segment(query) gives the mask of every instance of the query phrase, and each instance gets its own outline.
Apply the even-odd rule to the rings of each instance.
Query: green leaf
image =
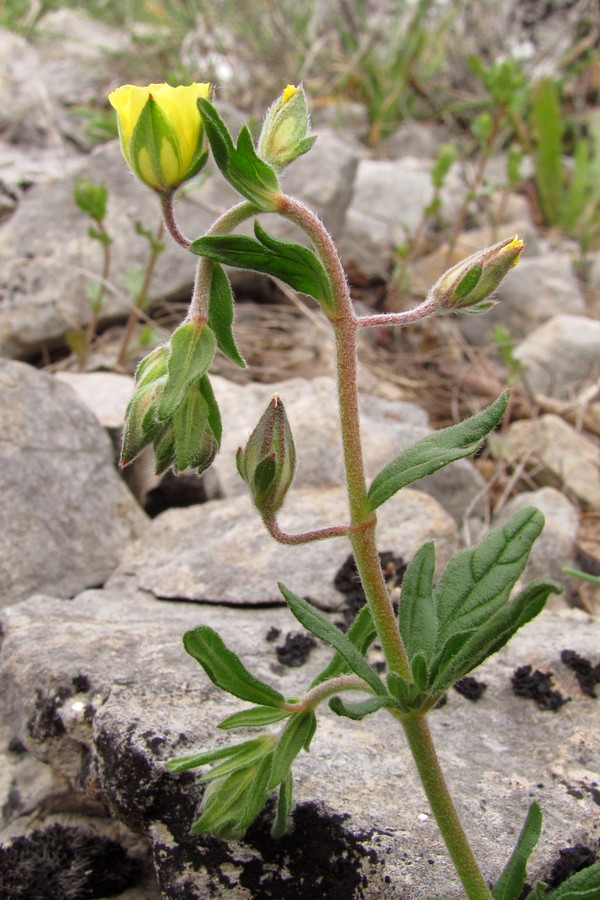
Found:
[[[282,731],[275,749],[269,784],[270,789],[276,787],[286,776],[294,760],[300,751],[310,739],[314,733],[316,720],[315,714],[309,709],[292,716]]]
[[[215,336],[219,349],[230,359],[242,368],[246,368],[246,363],[239,351],[236,344],[232,328],[234,317],[234,297],[228,277],[220,265],[215,263],[213,267],[208,304],[208,323]]]
[[[245,727],[256,727],[279,722],[292,714],[284,709],[279,709],[267,706],[256,706],[247,710],[243,710],[228,717],[220,722],[217,727],[223,730]]]
[[[279,182],[274,169],[257,155],[247,125],[242,127],[235,147],[227,128],[212,104],[207,99],[199,99],[198,106],[215,161],[223,175],[235,189],[259,209],[270,211],[274,208],[273,198],[279,194]]]
[[[249,827],[266,804],[270,792],[269,783],[272,760],[272,753],[265,757],[253,776],[249,789],[246,794],[241,816],[239,822],[239,827],[244,831]]]
[[[492,404],[481,412],[459,424],[442,429],[420,440],[402,452],[379,472],[372,482],[368,492],[369,509],[374,510],[396,493],[400,489],[432,473],[454,461],[472,454],[478,449],[483,438],[496,427],[504,415],[508,402],[508,394],[506,391]]]
[[[521,831],[514,850],[498,881],[492,890],[493,900],[518,900],[525,881],[527,862],[540,837],[542,824],[542,813],[538,802],[533,802],[530,806],[524,825]]]
[[[277,240],[267,235],[258,223],[254,223],[256,238],[237,234],[218,236],[204,235],[191,243],[190,250],[215,262],[238,268],[253,270],[280,279],[297,291],[309,295],[327,308],[332,302],[331,289],[327,275],[322,265],[313,252],[300,244]]]
[[[332,624],[322,612],[313,607],[310,603],[294,594],[280,583],[279,588],[294,615],[306,629],[339,652],[353,672],[370,685],[375,693],[382,696],[388,696],[384,685],[357,648],[336,626]]]
[[[237,655],[228,649],[218,634],[207,626],[200,626],[185,633],[183,640],[186,651],[199,662],[212,682],[222,689],[242,699],[255,704],[278,708],[283,706],[285,699],[279,692],[250,674]]]
[[[273,838],[279,838],[285,833],[291,812],[293,795],[293,778],[289,770],[280,784],[276,815],[272,829],[272,834]]]
[[[399,608],[399,628],[410,661],[421,652],[426,659],[430,659],[435,647],[438,628],[438,619],[433,597],[433,582],[435,566],[435,551],[433,542],[429,542],[418,550],[407,568],[403,578]]]
[[[178,757],[168,760],[165,764],[166,769],[172,773],[176,773],[199,767],[224,758],[231,757],[244,752],[249,747],[255,743],[255,738],[238,744],[222,747],[200,753]]]
[[[248,742],[245,748],[218,765],[202,776],[202,780],[206,782],[213,781],[218,778],[223,778],[238,770],[252,765],[271,752],[273,748],[273,741],[264,739],[272,737],[265,735]]]
[[[208,407],[198,388],[192,385],[187,390],[182,401],[177,407],[173,415],[173,425],[175,433],[175,457],[178,470],[182,472],[195,461],[204,434],[207,428]]]
[[[169,419],[182,401],[189,386],[204,375],[212,363],[216,350],[216,340],[211,330],[207,325],[194,322],[184,322],[172,335],[170,341],[170,351],[167,366],[167,379],[164,387],[158,413],[160,419]]]
[[[546,896],[552,900],[596,900],[600,895],[600,863],[596,862],[590,866],[574,874],[559,886],[553,890],[549,892]]]
[[[344,701],[338,696],[334,696],[329,701],[329,706],[333,712],[339,716],[343,716],[355,721],[360,721],[366,716],[376,712],[388,704],[384,697],[374,697],[360,702],[350,703]]]
[[[222,434],[222,423],[219,408],[209,379],[207,375],[203,375],[200,380],[199,387],[202,395],[207,405],[207,416],[210,429],[219,447],[221,442]]]
[[[536,616],[542,610],[549,595],[553,593],[560,593],[563,589],[557,584],[540,580],[532,582],[511,602],[501,607],[464,640],[459,648],[452,647],[452,642],[457,638],[462,639],[463,635],[455,635],[445,646],[431,667],[434,677],[431,694],[440,694],[458,680],[478,666],[487,658],[501,649],[520,628]]]
[[[413,658],[411,662],[411,669],[414,682],[417,687],[420,691],[426,691],[428,686],[429,673],[428,662],[423,653],[417,653]]]
[[[355,646],[363,658],[375,639],[377,634],[369,607],[365,605],[359,611],[346,635],[347,640]],[[338,675],[350,672],[351,668],[340,653],[337,651],[331,662],[313,681],[310,686],[312,688]]]
[[[516,512],[507,523],[495,529],[476,547],[459,551],[448,564],[434,592],[434,600],[439,622],[438,647],[442,646],[453,634],[475,630],[506,602],[515,583],[524,571],[532,545],[543,529],[544,518],[540,510],[530,507]]]
[[[246,798],[253,785],[259,767],[248,767],[238,770],[226,777],[209,783],[204,795],[203,812],[201,816],[192,826],[192,832],[196,834],[211,834],[216,837],[226,840],[238,840],[243,836],[245,829],[241,824],[246,805]]]

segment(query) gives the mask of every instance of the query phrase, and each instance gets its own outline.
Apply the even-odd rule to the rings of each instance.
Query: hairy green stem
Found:
[[[309,690],[297,703],[286,703],[285,709],[295,712],[300,712],[306,709],[315,709],[319,704],[341,692],[346,691],[360,691],[373,694],[371,687],[357,675],[341,675],[320,684]]]
[[[321,221],[299,201],[283,195],[279,203],[279,212],[293,221],[309,235],[329,276],[334,298],[334,309],[330,317],[335,333],[338,396],[348,498],[352,531],[350,538],[357,567],[385,656],[391,669],[406,678],[410,678],[410,668],[380,564],[375,538],[377,520],[375,513],[369,510],[361,440],[358,394],[357,338],[358,320],[354,313],[346,278],[336,247]]]
[[[416,716],[402,718],[402,724],[426,794],[452,860],[469,900],[491,900],[492,896],[471,849],[448,789],[436,752],[428,725],[424,716]]]
[[[362,321],[354,313],[345,274],[334,243],[320,220],[300,202],[282,195],[279,201],[279,212],[293,221],[309,235],[330,279],[334,297],[334,310],[329,316],[335,331],[337,386],[351,526],[365,526],[349,534],[358,571],[389,668],[407,680],[412,680],[410,665],[383,575],[376,544],[376,514],[369,509],[361,440],[358,395],[357,331]],[[491,894],[475,859],[449,793],[425,718],[414,716],[401,720],[426,793],[456,869],[470,900],[490,900]],[[431,313],[430,303],[426,302],[409,313],[415,320]],[[364,325],[376,324],[369,316]],[[406,324],[410,317],[403,317],[402,324]]]

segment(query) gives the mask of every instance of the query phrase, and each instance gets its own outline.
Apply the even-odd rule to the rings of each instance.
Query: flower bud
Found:
[[[250,488],[253,502],[261,515],[270,515],[276,513],[282,505],[295,473],[296,457],[292,433],[283,404],[278,395],[274,395],[270,403],[250,437],[245,448],[238,450],[236,460],[239,473]]]
[[[198,98],[209,98],[212,86],[207,83],[194,83],[188,86],[172,87],[166,84],[151,84],[146,87],[124,85],[109,94],[109,100],[117,113],[122,152],[133,173],[148,186],[161,193],[169,192],[196,175],[206,161],[206,152],[203,127],[197,104]]]
[[[288,85],[280,98],[273,103],[267,114],[258,143],[258,154],[268,163],[276,167],[283,167],[310,149],[316,139],[316,135],[310,135],[310,126],[306,96],[301,85],[297,87]]]
[[[435,302],[439,310],[451,312],[461,310],[469,312],[479,312],[487,310],[494,305],[494,301],[490,296],[511,268],[517,264],[524,246],[524,242],[516,236],[502,241],[474,254],[463,260],[444,273],[431,290],[429,298]]]

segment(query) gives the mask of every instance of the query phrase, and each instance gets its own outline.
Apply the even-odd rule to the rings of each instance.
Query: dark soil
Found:
[[[571,669],[574,673],[581,689],[584,693],[592,697],[596,697],[595,686],[600,683],[600,663],[593,667],[589,660],[581,656],[576,651],[564,649],[561,654],[561,659],[563,663]]]
[[[557,690],[552,688],[552,672],[543,673],[539,670],[532,671],[532,665],[523,665],[515,670],[511,679],[514,694],[521,697],[532,699],[541,710],[558,711],[563,704],[571,698],[566,698]]]
[[[596,861],[597,855],[595,851],[588,847],[577,843],[575,846],[566,848],[559,851],[559,857],[554,864],[549,876],[544,879],[550,889],[556,888],[572,875],[590,866]]]
[[[483,695],[487,687],[486,683],[479,681],[474,676],[465,676],[454,684],[454,689],[465,698],[474,701],[479,700]]]
[[[345,596],[345,606],[344,613],[346,626],[350,625],[356,614],[366,602],[366,597],[358,573],[354,557],[350,554],[337,572],[334,578],[334,587]],[[388,587],[392,588],[400,586],[407,566],[402,558],[389,551],[378,553],[382,569]]]
[[[29,835],[16,838],[10,845],[0,848],[0,896],[5,900],[87,900],[115,896],[136,885],[142,873],[137,862],[129,858],[123,847],[115,841],[74,828],[56,824],[44,830],[36,829]]]
[[[312,649],[318,645],[316,641],[309,633],[288,633],[283,644],[276,647],[277,658],[281,664],[290,667],[298,667],[303,665],[307,660]]]
[[[261,857],[250,861],[245,867],[240,879],[240,884],[250,890],[253,900],[307,900],[311,898],[326,898],[330,900],[347,900],[363,896],[364,876],[361,870],[362,860],[367,856],[373,864],[379,862],[375,851],[366,849],[360,838],[344,828],[343,823],[348,816],[328,814],[315,803],[302,803],[294,809],[292,830],[276,842],[272,839],[263,819],[264,813],[247,833],[246,842],[258,851]],[[273,814],[267,811],[266,818]]]

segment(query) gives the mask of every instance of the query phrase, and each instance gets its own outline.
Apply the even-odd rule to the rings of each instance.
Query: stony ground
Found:
[[[333,583],[349,552],[343,541],[275,551],[253,513],[232,458],[276,389],[284,397],[297,442],[301,468],[284,515],[290,529],[309,527],[344,510],[331,361],[331,335],[309,302],[259,278],[236,274],[238,340],[251,366],[243,373],[221,360],[214,382],[225,425],[222,452],[206,477],[157,478],[146,454],[121,478],[114,460],[139,349],[134,343],[124,365],[115,365],[129,307],[127,272],[146,263],[148,244],[131,230],[136,218],[154,230],[159,218],[151,196],[129,176],[115,141],[92,148],[72,108],[116,86],[108,48],[123,47],[127,37],[65,11],[50,16],[40,34],[29,39],[0,30],[0,489],[0,608],[4,763],[0,768],[3,844],[22,834],[30,841],[0,852],[0,873],[33,867],[50,846],[86,847],[82,836],[105,835],[107,854],[129,852],[131,885],[103,886],[124,898],[235,897],[458,898],[452,873],[421,792],[397,793],[412,767],[401,739],[390,747],[388,730],[375,716],[359,729],[326,715],[313,751],[297,768],[295,839],[274,850],[262,819],[242,845],[192,839],[188,835],[202,792],[192,777],[167,775],[162,763],[168,756],[208,745],[224,703],[181,649],[181,633],[199,623],[215,624],[253,670],[289,695],[325,661],[324,647],[310,648],[301,667],[281,662],[298,634],[275,589],[280,577],[339,621],[349,617],[348,600]],[[407,122],[374,154],[359,140],[355,105],[315,112],[315,148],[290,168],[284,188],[316,209],[338,242],[357,304],[384,310],[415,303],[449,264],[498,238],[517,233],[527,242],[523,259],[498,290],[498,305],[487,315],[435,320],[409,333],[371,332],[361,346],[362,411],[367,467],[372,476],[402,446],[481,408],[512,383],[511,416],[475,462],[463,460],[415,485],[381,512],[380,547],[407,561],[424,541],[435,539],[438,565],[525,504],[542,509],[548,522],[525,576],[557,578],[565,592],[477,675],[488,687],[476,704],[454,693],[432,719],[442,758],[490,882],[500,871],[531,799],[541,800],[547,824],[530,870],[531,881],[547,876],[561,848],[578,845],[597,850],[600,768],[597,699],[578,682],[562,651],[574,651],[597,667],[599,594],[561,571],[565,565],[600,573],[600,306],[600,253],[589,252],[582,266],[575,243],[541,228],[524,187],[507,195],[496,191],[474,208],[452,249],[431,235],[411,265],[410,292],[398,290],[395,249],[419,224],[432,195],[431,168],[438,147],[448,136],[443,126]],[[110,194],[106,227],[112,236],[110,286],[83,370],[67,347],[67,335],[90,326],[84,284],[100,271],[101,255],[72,199],[73,181],[82,176],[105,183]],[[150,285],[148,312],[163,337],[184,314],[195,268],[182,249],[167,241]],[[235,198],[211,167],[208,176],[176,204],[183,231],[200,235]],[[570,702],[553,706],[514,695],[510,677],[525,664]],[[462,210],[467,172],[457,163],[442,190],[442,216],[450,224]],[[26,893],[6,888],[8,899],[47,897],[62,864]],[[500,324],[514,341],[514,360],[506,367],[491,337]],[[241,112],[225,105],[228,123],[242,122]],[[59,878],[54,897],[70,896]],[[492,229],[490,208],[503,213]]]

